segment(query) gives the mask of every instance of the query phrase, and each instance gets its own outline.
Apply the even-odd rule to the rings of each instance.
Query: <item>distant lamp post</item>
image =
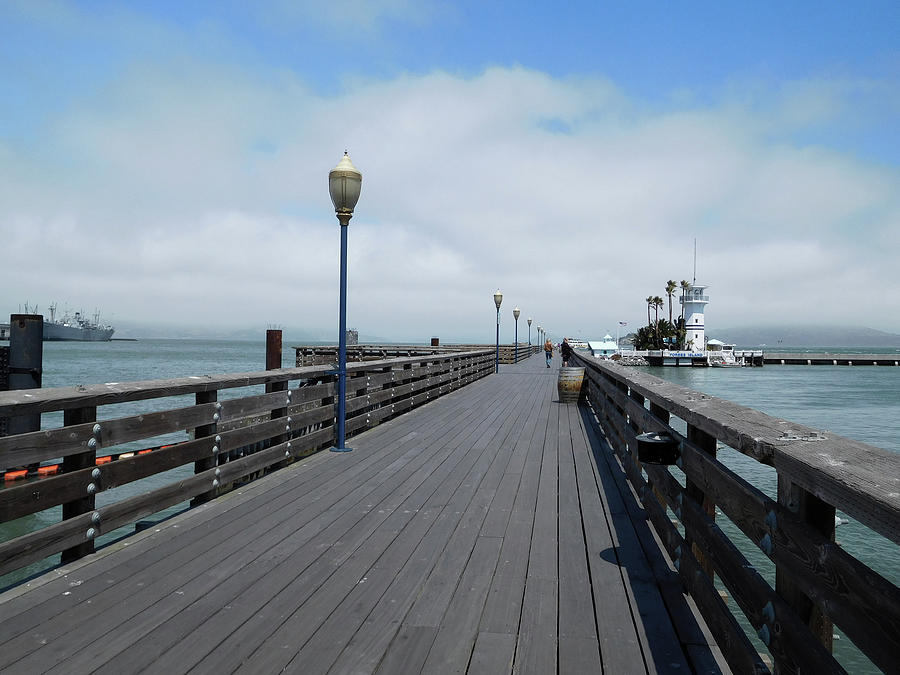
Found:
[[[514,355],[514,359],[517,364],[518,360],[518,351],[517,353],[518,346],[517,329],[518,323],[518,319],[520,315],[520,309],[516,306],[513,311],[513,315],[515,319],[515,340]]]
[[[531,346],[530,334],[531,332],[531,327],[533,319],[531,317],[527,318],[528,330],[529,328],[528,337],[528,344],[530,348]]]
[[[349,223],[360,195],[362,176],[352,163],[346,150],[344,155],[336,167],[329,172],[329,190],[341,231],[339,331],[338,397],[336,445],[330,449],[336,452],[346,452],[353,449],[345,447],[346,366],[346,306],[347,284],[347,234]]]
[[[494,294],[494,300],[496,307],[496,345],[495,368],[495,373],[499,373],[499,344],[500,308],[503,296],[499,288]]]

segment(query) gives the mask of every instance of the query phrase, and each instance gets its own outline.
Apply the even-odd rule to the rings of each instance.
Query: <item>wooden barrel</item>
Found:
[[[584,368],[580,367],[564,367],[559,370],[558,385],[559,402],[564,403],[575,403],[578,401],[584,377]]]

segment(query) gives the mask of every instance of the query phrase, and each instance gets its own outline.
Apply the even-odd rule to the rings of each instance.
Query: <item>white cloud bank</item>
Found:
[[[709,328],[760,323],[855,324],[900,333],[900,170],[790,140],[802,115],[829,116],[824,108],[848,105],[833,88],[804,84],[788,110],[731,103],[650,110],[601,79],[560,79],[522,68],[492,68],[473,78],[440,73],[353,84],[338,96],[317,96],[287,73],[182,65],[131,67],[106,88],[52,115],[38,142],[0,138],[0,228],[3,240],[3,312],[25,301],[103,309],[108,319],[264,329],[269,322],[327,337],[336,334],[339,230],[328,198],[326,176],[346,147],[364,176],[362,196],[349,229],[349,324],[368,334],[396,340],[457,339],[493,341],[493,290],[504,291],[502,339],[513,340],[512,307],[521,307],[520,337],[527,335],[527,316],[555,332],[598,337],[624,319],[633,327],[646,318],[645,296],[663,292],[666,279],[691,279],[694,237],[698,242],[698,281],[710,285]]]

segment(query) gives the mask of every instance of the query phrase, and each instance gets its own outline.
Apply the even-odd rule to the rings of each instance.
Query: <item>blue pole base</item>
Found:
[[[332,452],[349,452],[353,451],[353,448],[347,447],[340,448],[336,446],[334,446],[329,449]]]

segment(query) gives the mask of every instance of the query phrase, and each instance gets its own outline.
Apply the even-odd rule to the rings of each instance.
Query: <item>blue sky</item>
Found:
[[[364,175],[363,194],[351,230],[349,323],[365,334],[394,339],[454,338],[488,341],[493,331],[491,294],[499,285],[508,301],[558,332],[598,337],[622,320],[640,324],[646,296],[692,274],[693,238],[698,238],[698,281],[711,285],[707,324],[714,328],[760,323],[855,324],[900,333],[900,284],[893,273],[900,251],[900,10],[899,3],[569,3],[563,11],[546,3],[389,1],[285,2],[7,2],[0,5],[0,224],[9,245],[2,302],[13,312],[21,302],[100,306],[114,321],[189,322],[250,328],[276,323],[299,335],[328,338],[336,327],[337,235],[323,179],[346,147]]]

